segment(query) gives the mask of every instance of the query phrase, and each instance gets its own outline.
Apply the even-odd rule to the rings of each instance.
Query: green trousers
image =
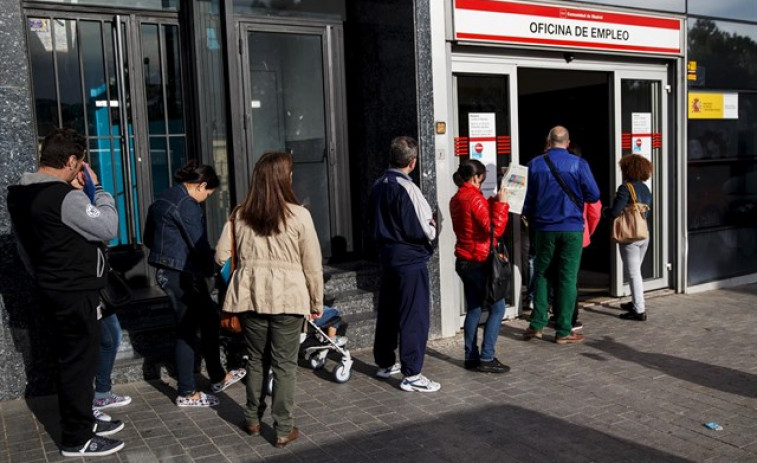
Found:
[[[271,407],[271,415],[274,421],[274,427],[278,437],[287,436],[293,427],[293,416],[299,339],[304,319],[302,315],[290,315],[286,314],[268,315],[250,312],[245,314],[242,321],[247,350],[248,360],[246,366],[247,371],[245,420],[247,425],[258,425],[266,407],[265,402],[269,365],[273,372],[274,378]]]
[[[548,273],[556,279],[552,283],[555,290],[553,312],[557,314],[556,325],[556,337],[564,337],[570,335],[572,326],[572,318],[575,307],[577,291],[577,279],[582,250],[583,232],[549,232],[535,231],[535,248],[534,279],[535,290],[534,301],[534,309],[531,316],[530,327],[535,330],[542,331],[548,320],[547,308],[548,304],[548,284],[547,280],[548,270],[553,266],[553,271]]]

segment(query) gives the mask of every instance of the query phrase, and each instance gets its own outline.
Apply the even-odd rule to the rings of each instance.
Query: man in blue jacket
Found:
[[[585,159],[572,155],[567,149],[570,142],[568,130],[560,125],[549,130],[547,153],[533,159],[528,165],[529,170],[528,185],[523,214],[528,217],[530,226],[535,228],[535,244],[534,283],[535,287],[534,304],[530,325],[523,336],[526,341],[542,337],[542,331],[547,322],[547,270],[554,264],[555,286],[556,291],[553,310],[557,313],[555,343],[568,344],[581,342],[584,338],[583,334],[571,332],[571,321],[575,306],[577,277],[581,259],[584,223],[583,218],[584,203],[592,203],[599,200],[599,191],[592,173]]]
[[[391,144],[390,155],[390,168],[373,185],[370,196],[373,237],[378,247],[382,273],[373,352],[375,361],[378,366],[377,377],[388,378],[392,375],[402,373],[404,378],[399,387],[405,391],[434,392],[440,390],[440,384],[430,380],[421,374],[425,354],[429,328],[430,293],[427,263],[433,251],[433,243],[437,236],[436,223],[431,208],[409,175],[417,166],[418,146],[414,139],[403,136],[394,138]],[[395,363],[398,334],[400,364]]]

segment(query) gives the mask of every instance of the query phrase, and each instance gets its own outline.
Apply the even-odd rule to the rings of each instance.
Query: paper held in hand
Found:
[[[523,209],[527,189],[528,167],[521,165],[511,165],[506,172],[501,181],[500,188],[507,188],[509,209],[509,213],[521,214]]]

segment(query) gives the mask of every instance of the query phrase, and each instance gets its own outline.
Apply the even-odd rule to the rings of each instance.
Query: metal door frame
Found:
[[[234,152],[236,195],[237,203],[246,196],[253,166],[251,162],[252,140],[251,120],[252,112],[247,102],[251,93],[251,82],[248,70],[249,64],[248,33],[253,32],[267,32],[312,35],[320,36],[322,44],[325,118],[327,140],[329,185],[328,187],[331,237],[322,237],[327,240],[335,236],[342,236],[346,238],[349,252],[354,250],[351,201],[349,159],[348,154],[346,118],[346,105],[343,44],[344,40],[342,23],[319,20],[307,20],[240,16],[235,19],[236,42],[239,48],[238,59],[238,83],[241,97],[231,101],[243,122],[237,126],[244,131],[243,142],[238,145],[239,149]]]
[[[659,266],[660,276],[656,278],[644,279],[644,290],[647,291],[671,287],[670,272],[672,265],[669,242],[670,229],[669,216],[670,186],[668,180],[669,171],[668,160],[669,133],[668,106],[668,94],[670,90],[668,83],[668,70],[665,66],[655,70],[617,70],[613,72],[615,131],[614,162],[615,171],[614,175],[616,189],[622,179],[618,162],[622,156],[621,93],[621,80],[641,80],[658,82],[660,101],[653,101],[653,105],[659,108],[660,114],[653,117],[652,126],[660,129],[662,136],[662,143],[658,161],[654,166],[653,178],[657,181],[652,196],[661,209],[654,208],[649,214],[655,214],[654,228],[650,239],[655,240],[653,255],[647,254],[644,259],[654,259],[654,266]],[[614,274],[611,279],[611,295],[618,297],[630,295],[629,283],[623,283],[622,261],[620,257],[619,247],[614,246],[613,270]]]
[[[519,131],[517,90],[518,86],[517,67],[514,63],[506,63],[497,58],[466,56],[453,56],[451,63],[452,75],[451,116],[451,140],[459,137],[458,90],[457,79],[458,75],[504,76],[508,77],[508,89],[510,105],[507,109],[510,123],[511,159],[512,164],[519,164]],[[520,305],[522,276],[520,265],[512,265],[513,272],[512,283],[512,297],[511,304],[506,306],[504,318],[512,318],[516,316]],[[450,278],[457,282],[454,289],[454,300],[459,302],[459,307],[465,307],[462,281],[455,274],[454,267],[454,256],[448,258],[447,253],[441,253],[440,258],[440,272],[451,272]],[[512,263],[520,262],[520,217],[514,214],[512,227],[514,244],[510,257]],[[455,155],[455,160],[449,169],[456,170],[460,160]],[[464,322],[465,314],[459,314],[461,327]],[[485,321],[488,312],[482,317],[481,323]],[[454,146],[449,149],[450,154],[455,152]],[[442,263],[447,258],[453,259],[448,263]]]
[[[671,127],[668,111],[668,72],[672,69],[679,69],[681,57],[644,58],[624,56],[597,55],[595,60],[589,57],[567,62],[562,54],[495,55],[490,49],[480,53],[452,52],[451,57],[452,83],[449,104],[454,134],[448,138],[447,152],[454,153],[454,139],[457,135],[457,89],[456,74],[497,74],[510,76],[511,102],[510,106],[512,159],[513,164],[519,162],[517,72],[518,67],[561,70],[596,71],[610,74],[612,110],[615,117],[610,128],[615,160],[614,170],[609,174],[613,184],[620,175],[618,165],[621,139],[619,79],[638,76],[644,78],[651,76],[656,80],[661,80],[661,129],[663,133],[660,184],[657,188],[662,195],[660,203],[663,209],[659,218],[663,228],[660,237],[658,258],[665,256],[661,278],[644,281],[645,291],[673,286],[675,282],[670,280],[668,271],[671,260],[670,235],[673,231],[669,219],[670,201],[673,196],[667,178],[669,174],[668,151],[671,141],[679,135],[670,133]],[[610,285],[609,290],[611,294],[631,294],[627,284],[623,284],[622,265],[617,247],[615,247],[610,268]],[[522,281],[519,265],[515,265],[513,275],[514,294],[513,307],[507,306],[506,318],[512,316],[511,309],[517,315],[520,302],[520,285]],[[440,271],[452,273],[446,277],[458,279],[454,273],[454,257],[441,253],[440,258]],[[519,216],[514,216],[513,230],[515,244],[520,242]],[[461,283],[455,289],[454,301],[463,301]],[[515,263],[520,261],[520,246],[516,244],[512,258]],[[676,265],[681,264],[680,260],[676,259]],[[680,115],[673,115],[680,120]]]
[[[106,77],[117,79],[119,95],[115,95],[119,105],[120,133],[119,141],[124,168],[123,172],[127,207],[124,212],[129,222],[126,239],[132,246],[141,240],[141,231],[136,229],[137,219],[134,209],[137,208],[139,223],[144,223],[147,210],[153,199],[150,153],[145,101],[146,95],[144,86],[136,82],[142,82],[144,77],[142,67],[134,64],[142,61],[142,44],[140,34],[140,28],[143,23],[154,23],[162,25],[174,25],[182,29],[177,13],[127,12],[123,10],[92,7],[82,8],[66,8],[67,5],[50,5],[50,7],[24,9],[24,19],[35,17],[81,21],[92,21],[109,22],[114,25],[113,38],[113,49],[115,65],[115,75]],[[184,107],[185,133],[189,133],[190,120],[187,108],[186,62],[182,48],[180,52],[182,79],[182,94],[185,101]],[[122,157],[129,151],[128,144],[128,120],[131,120],[134,143],[134,157],[136,170],[132,171],[130,162]],[[135,181],[139,198],[135,202],[130,186]],[[80,47],[79,49],[80,79],[83,65]],[[187,152],[192,141],[187,134]],[[87,112],[84,111],[85,129],[87,126]],[[128,70],[128,85],[125,81],[125,74]],[[85,91],[83,80],[81,92]],[[30,68],[30,79],[34,77]],[[56,71],[56,85],[59,78]]]

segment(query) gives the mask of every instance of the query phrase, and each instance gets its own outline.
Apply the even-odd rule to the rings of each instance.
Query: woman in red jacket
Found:
[[[465,368],[492,373],[503,373],[509,371],[509,367],[499,362],[494,356],[495,346],[505,309],[504,298],[489,306],[489,316],[484,327],[483,342],[479,353],[477,337],[478,326],[482,315],[486,276],[484,264],[490,248],[492,226],[494,230],[495,239],[502,235],[507,224],[509,208],[506,189],[502,189],[494,196],[487,201],[480,189],[486,177],[486,168],[479,160],[466,160],[461,163],[454,177],[459,189],[450,202],[450,210],[453,227],[457,240],[455,247],[456,271],[463,282],[467,308],[464,326],[465,350]]]

